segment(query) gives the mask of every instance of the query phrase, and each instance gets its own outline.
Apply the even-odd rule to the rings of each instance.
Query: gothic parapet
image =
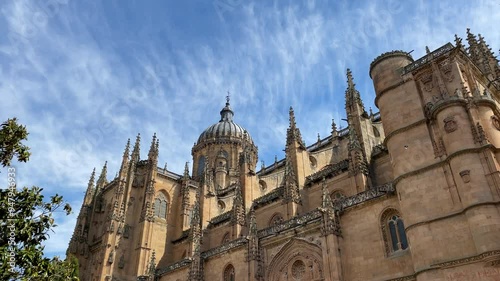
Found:
[[[319,171],[313,174],[306,177],[305,186],[306,187],[310,187],[315,183],[319,181],[324,177],[329,178],[334,177],[347,171],[349,167],[349,161],[350,160],[346,159],[341,161],[334,164],[331,164],[327,165]]]
[[[376,198],[383,196],[387,194],[391,194],[395,192],[395,188],[394,183],[390,182],[357,194],[353,196],[343,198],[339,200],[334,203],[334,209],[339,211],[343,211],[348,208],[358,205]]]
[[[158,277],[163,275],[181,268],[183,268],[190,265],[192,261],[191,259],[187,258],[186,258],[162,268],[156,270],[156,276],[158,276]]]
[[[258,235],[259,239],[273,235],[277,235],[281,232],[311,223],[320,219],[323,213],[318,209],[314,210],[299,216],[294,217],[291,219],[283,222],[258,231]]]

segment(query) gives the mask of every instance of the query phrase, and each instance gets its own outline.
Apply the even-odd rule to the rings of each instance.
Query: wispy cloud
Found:
[[[464,37],[466,27],[484,35],[495,51],[500,45],[500,34],[492,28],[500,24],[499,1],[481,1],[474,3],[449,1],[431,2],[372,1],[360,3],[323,1],[256,3],[243,1],[229,2],[222,0],[204,3],[167,3],[159,2],[140,3],[84,2],[61,0],[48,2],[12,1],[2,2],[0,32],[8,35],[0,41],[0,96],[5,97],[0,105],[1,120],[17,116],[30,132],[28,144],[34,153],[28,164],[19,164],[21,185],[42,185],[48,193],[60,192],[78,208],[91,170],[109,160],[110,179],[118,169],[121,154],[127,139],[141,132],[143,156],[147,153],[151,136],[155,131],[160,139],[160,165],[168,161],[168,168],[181,173],[185,161],[190,161],[190,149],[204,129],[219,119],[218,113],[224,104],[224,97],[229,90],[236,121],[248,130],[259,147],[260,158],[270,165],[274,160],[274,155],[282,156],[288,119],[288,106],[294,106],[298,125],[307,144],[315,143],[318,133],[324,138],[329,132],[332,117],[339,123],[344,116],[345,68],[351,68],[366,106],[373,107],[374,92],[368,72],[370,62],[381,53],[395,49],[412,50],[415,57],[423,56],[426,46],[434,49],[452,40],[455,32]],[[55,241],[69,240],[75,221],[74,216],[60,217],[57,232],[47,244],[47,249],[55,255],[66,247],[56,247]]]

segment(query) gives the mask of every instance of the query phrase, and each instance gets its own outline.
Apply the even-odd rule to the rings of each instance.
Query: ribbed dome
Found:
[[[230,109],[229,96],[225,106],[220,112],[221,118],[219,122],[212,125],[202,132],[198,140],[197,144],[206,141],[223,138],[238,138],[250,141],[252,144],[253,142],[248,132],[244,128],[237,124],[233,122],[234,112]]]

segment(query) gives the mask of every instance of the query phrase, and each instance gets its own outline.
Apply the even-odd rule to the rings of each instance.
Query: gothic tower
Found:
[[[499,111],[497,106],[500,96],[500,92],[490,80],[492,73],[486,66],[492,61],[481,55],[473,35],[469,34],[469,54],[464,51],[459,38],[455,47],[449,43],[432,52],[428,51],[424,57],[415,62],[407,52],[395,51],[383,54],[371,62],[370,73],[376,92],[376,104],[379,108],[386,136],[385,142],[391,158],[396,189],[410,245],[414,269],[424,281],[433,279],[434,272],[423,272],[423,270],[452,259],[460,259],[493,251],[500,248],[500,239],[498,239],[500,215],[495,204],[499,199],[500,178],[497,147],[500,143]]]

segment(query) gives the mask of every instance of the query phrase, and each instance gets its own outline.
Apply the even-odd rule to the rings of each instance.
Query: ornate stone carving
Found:
[[[368,190],[357,194],[353,196],[344,198],[334,203],[334,209],[341,211],[345,209],[362,203],[367,201],[384,195],[389,193],[389,194],[394,192],[395,188],[392,182],[391,182]]]
[[[300,281],[305,274],[305,271],[306,267],[303,261],[301,260],[296,260],[292,265],[291,271],[292,273],[292,277]]]
[[[258,231],[258,237],[260,238],[265,237],[276,234],[283,231],[299,226],[316,219],[320,218],[322,214],[320,210],[317,209],[302,215],[297,216],[280,224],[274,225],[264,229]]]
[[[466,183],[470,182],[470,170],[464,170],[459,173],[461,177],[465,184]]]
[[[427,92],[431,92],[433,87],[432,74],[433,73],[429,73],[429,74],[424,75],[421,80],[423,87]]]
[[[444,124],[444,128],[446,132],[446,133],[450,133],[456,131],[458,127],[457,121],[455,120],[455,116],[448,116],[443,120]]]
[[[447,62],[441,66],[441,70],[443,74],[443,76],[448,82],[452,82],[454,78],[454,76],[452,72],[452,65],[449,63]]]

